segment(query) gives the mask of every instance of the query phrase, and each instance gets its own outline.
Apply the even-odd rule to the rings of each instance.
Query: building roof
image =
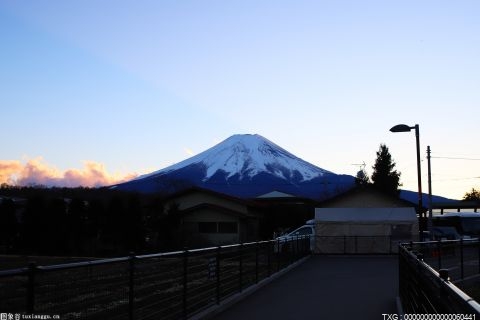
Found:
[[[373,222],[377,223],[382,222],[416,222],[417,218],[415,210],[413,207],[390,207],[386,208],[315,208],[315,221],[322,222]]]
[[[355,197],[360,197],[364,198],[368,195],[375,195],[381,197],[384,201],[392,204],[393,205],[379,205],[375,203],[368,203],[368,199],[362,206],[371,207],[379,206],[380,207],[392,206],[399,207],[415,207],[419,204],[414,203],[392,195],[382,192],[371,185],[361,185],[352,188],[346,191],[324,201],[320,203],[320,207],[326,207],[330,206],[337,207],[345,207],[344,202]],[[353,205],[356,207],[360,205]]]
[[[210,203],[202,203],[179,211],[180,213],[184,215],[204,209],[215,210],[213,211],[221,212],[228,215],[237,217],[242,218],[255,218],[256,216],[252,214],[230,209],[223,206],[218,205]]]
[[[252,206],[252,202],[251,201],[235,197],[208,189],[197,187],[191,187],[177,192],[165,198],[166,201],[168,201],[182,196],[185,195],[193,193],[204,193],[208,194],[234,202],[240,203],[247,206]]]
[[[296,196],[291,194],[289,194],[279,191],[278,191],[275,190],[270,192],[256,197],[257,199],[268,198],[268,199],[273,198],[296,198]]]

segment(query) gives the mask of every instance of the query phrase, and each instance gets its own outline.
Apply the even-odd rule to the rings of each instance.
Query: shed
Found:
[[[414,207],[385,207],[383,208],[350,207],[346,208],[315,208],[316,253],[396,253],[398,242],[410,241],[418,239],[418,220]]]

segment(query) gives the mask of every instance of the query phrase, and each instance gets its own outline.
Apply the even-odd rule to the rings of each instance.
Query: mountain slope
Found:
[[[174,192],[192,186],[196,186],[244,198],[253,197],[276,190],[300,196],[319,200],[327,198],[352,187],[355,179],[350,176],[335,174],[311,164],[299,158],[267,139],[259,135],[233,135],[222,142],[199,154],[171,166],[137,178],[131,181],[114,186],[120,189],[144,192]]]

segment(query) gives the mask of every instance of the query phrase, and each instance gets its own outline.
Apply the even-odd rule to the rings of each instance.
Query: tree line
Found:
[[[115,191],[104,188],[63,188],[17,187],[1,185],[0,194],[4,197],[0,204],[0,253],[55,255],[99,256],[122,255],[133,251],[138,253],[150,251],[167,251],[173,249],[176,244],[173,234],[178,227],[179,221],[172,212],[164,213],[164,195],[147,195]]]

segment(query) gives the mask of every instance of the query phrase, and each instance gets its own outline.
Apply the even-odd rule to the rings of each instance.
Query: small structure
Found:
[[[315,222],[316,238],[315,253],[389,253],[396,252],[398,243],[406,241],[410,241],[418,238],[418,220],[414,208],[395,208],[392,207],[388,208],[319,208],[315,209]]]
[[[254,206],[251,202],[209,190],[195,187],[177,193],[166,199],[165,206],[165,210],[179,217],[180,221],[180,227],[177,234],[178,240],[182,246],[193,248],[224,245],[252,241],[257,240],[259,214]]]
[[[362,253],[366,254],[373,253],[392,253],[398,251],[398,242],[409,241],[418,239],[419,227],[417,214],[412,204],[399,198],[387,195],[369,186],[361,186],[322,203],[322,208],[315,208],[315,226],[316,238],[315,253],[340,253],[344,254],[353,253]]]

